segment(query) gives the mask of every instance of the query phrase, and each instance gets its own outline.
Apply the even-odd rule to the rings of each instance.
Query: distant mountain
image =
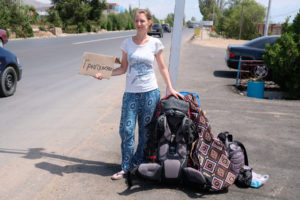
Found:
[[[51,7],[51,5],[46,3],[41,2],[37,0],[23,0],[23,3],[34,6],[37,10],[41,9],[45,9],[49,7]]]

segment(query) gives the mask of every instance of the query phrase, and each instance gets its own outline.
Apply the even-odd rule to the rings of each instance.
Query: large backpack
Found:
[[[127,178],[127,182],[130,187],[133,183],[133,180],[140,178],[153,181],[172,183],[188,183],[197,184],[201,188],[205,188],[207,182],[201,172],[193,168],[189,167],[189,156],[191,147],[196,135],[194,123],[190,118],[190,106],[188,101],[177,99],[173,96],[168,96],[160,100],[156,115],[149,126],[150,133],[145,152],[145,155],[148,163],[143,163],[129,172]]]
[[[173,97],[167,97],[161,100],[158,107],[156,115],[150,125],[150,134],[145,153],[147,163],[142,164],[128,173],[127,180],[128,187],[132,186],[133,181],[140,178],[153,181],[162,182],[184,183],[195,186],[200,189],[214,191],[226,189],[235,182],[237,174],[231,169],[231,163],[228,157],[225,146],[218,138],[214,138],[207,118],[199,105],[197,97],[191,93],[187,93],[185,97],[184,101]]]

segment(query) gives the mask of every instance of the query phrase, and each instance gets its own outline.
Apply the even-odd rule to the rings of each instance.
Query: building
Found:
[[[268,34],[270,33],[272,35],[280,35],[282,31],[282,25],[280,24],[270,24],[268,30]],[[265,25],[266,24],[258,24],[258,33],[262,35],[264,35]]]
[[[213,21],[191,21],[191,24],[193,24],[193,27],[197,27],[201,28],[206,27],[210,28],[213,27]]]
[[[103,14],[108,14],[112,13],[116,14],[123,13],[125,12],[125,8],[120,5],[121,4],[115,3],[107,3],[107,9],[103,11]]]

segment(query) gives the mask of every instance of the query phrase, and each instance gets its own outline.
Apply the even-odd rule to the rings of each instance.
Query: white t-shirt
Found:
[[[124,40],[121,46],[121,50],[127,53],[128,65],[126,76],[126,85],[125,92],[136,93],[147,92],[158,88],[157,82],[154,71],[153,67],[155,58],[155,56],[158,52],[164,48],[164,47],[160,40],[156,38],[150,37],[149,41],[143,45],[139,45],[135,44],[132,37],[131,37]]]

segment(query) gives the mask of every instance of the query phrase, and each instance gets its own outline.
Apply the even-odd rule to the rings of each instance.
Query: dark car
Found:
[[[188,28],[194,28],[194,24],[193,23],[189,23],[188,26]]]
[[[1,29],[0,30],[0,47],[4,47],[2,46],[8,42],[7,34],[5,30]]]
[[[170,33],[171,32],[171,28],[169,24],[167,23],[163,24],[162,23],[162,27],[164,31]]]
[[[148,32],[148,35],[158,35],[159,37],[163,37],[163,30],[162,25],[158,23],[154,23],[152,27],[152,30]]]
[[[280,36],[278,35],[274,35],[272,36],[265,36],[254,39],[241,45],[228,45],[226,52],[226,56],[225,59],[228,67],[230,68],[237,69],[240,56],[241,56],[242,60],[262,60],[262,56],[265,52],[265,48],[267,43],[271,45],[273,45]]]
[[[22,75],[22,67],[19,63],[19,61],[17,57],[11,52],[1,47],[0,48],[0,96],[4,96],[5,97],[13,95],[16,90],[17,82],[21,79]]]

